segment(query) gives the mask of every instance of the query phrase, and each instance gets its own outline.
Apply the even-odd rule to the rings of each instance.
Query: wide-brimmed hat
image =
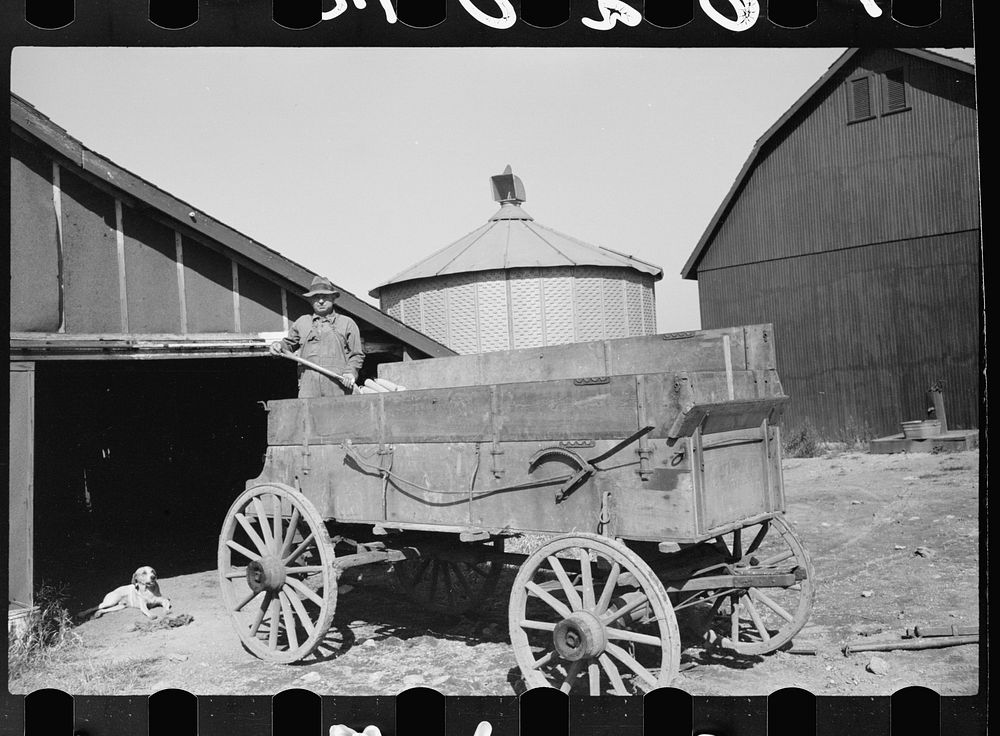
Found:
[[[310,297],[322,294],[330,295],[335,298],[340,295],[340,291],[335,288],[330,280],[323,277],[318,276],[313,278],[310,286],[310,290],[303,295],[305,297]]]

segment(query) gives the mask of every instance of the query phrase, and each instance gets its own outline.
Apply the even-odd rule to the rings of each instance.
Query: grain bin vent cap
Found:
[[[523,183],[513,174],[508,166],[504,173],[490,178],[494,199],[502,204],[500,209],[484,224],[465,236],[425,258],[369,292],[376,299],[383,288],[403,282],[449,275],[518,268],[550,268],[592,266],[614,268],[627,268],[652,276],[654,280],[662,279],[663,272],[660,267],[606,247],[592,245],[538,223],[520,207],[525,194]]]

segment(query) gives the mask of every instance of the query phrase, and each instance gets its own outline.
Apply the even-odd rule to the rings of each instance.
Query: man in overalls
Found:
[[[328,279],[316,276],[313,280],[309,291],[303,295],[312,304],[313,314],[301,316],[291,325],[287,336],[280,341],[272,343],[269,348],[271,354],[279,356],[282,352],[300,350],[299,356],[332,372],[343,376],[344,382],[340,383],[316,371],[299,365],[299,398],[338,396],[351,393],[364,359],[358,326],[354,320],[335,311],[332,302],[341,294]]]

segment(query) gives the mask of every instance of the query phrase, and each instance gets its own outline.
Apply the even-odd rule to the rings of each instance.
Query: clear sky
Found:
[[[681,280],[680,271],[758,139],[845,49],[803,49],[422,49],[18,48],[12,56],[11,88],[92,150],[374,304],[367,292],[412,264],[482,225],[499,207],[491,198],[489,178],[510,164],[526,187],[525,210],[540,223],[593,244],[611,247],[663,267],[665,277],[656,285],[657,327],[662,333],[700,327],[696,282]],[[971,51],[952,54],[972,62]]]

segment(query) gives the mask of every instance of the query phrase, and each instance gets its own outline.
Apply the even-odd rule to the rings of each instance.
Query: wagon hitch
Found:
[[[566,478],[555,494],[555,503],[560,503],[566,499],[596,472],[603,469],[596,464],[609,458],[646,435],[654,429],[656,425],[647,425],[608,450],[594,458],[585,459],[573,451],[560,447],[544,448],[533,455],[529,461],[529,472],[542,458],[552,455],[560,456],[578,466],[579,470]]]

